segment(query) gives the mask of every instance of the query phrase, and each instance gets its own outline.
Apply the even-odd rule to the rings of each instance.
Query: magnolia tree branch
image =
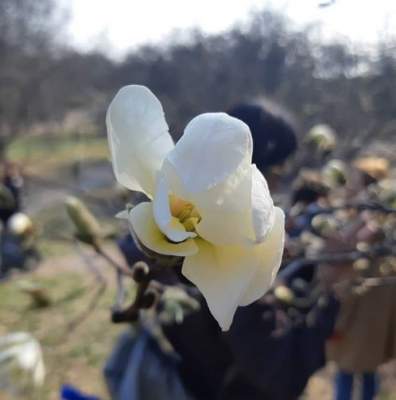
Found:
[[[79,255],[83,260],[89,271],[94,275],[95,279],[98,284],[98,287],[94,295],[85,310],[68,324],[67,335],[74,331],[77,327],[79,325],[90,316],[92,312],[96,309],[99,301],[102,296],[106,290],[107,286],[107,282],[100,270],[95,264],[91,257],[88,257],[84,252],[79,241],[74,239],[74,244],[77,251]]]
[[[112,311],[112,321],[116,323],[127,322],[135,322],[141,317],[141,311],[151,308],[156,304],[165,287],[155,279],[160,269],[165,272],[166,268],[161,268],[162,264],[154,254],[153,263],[150,267],[143,261],[138,262],[131,268],[124,262],[120,262],[111,255],[103,245],[104,237],[99,224],[83,203],[73,198],[68,204],[68,212],[77,229],[76,236],[79,240],[87,244],[115,270],[117,281],[117,290],[116,301]],[[313,319],[320,302],[331,289],[322,285],[317,280],[312,283],[308,283],[305,291],[298,296],[293,294],[292,289],[287,289],[292,292],[284,299],[277,297],[276,288],[266,297],[277,316],[277,326],[287,327],[290,319],[293,324],[302,322],[309,318]],[[396,255],[394,243],[382,243],[363,251],[358,249],[322,253],[313,257],[302,257],[291,259],[294,263],[327,264],[350,263],[363,258],[370,260]],[[322,209],[312,214],[331,213],[338,210],[347,209],[355,209],[359,211],[370,210],[379,211],[386,214],[395,213],[396,210],[376,203],[366,203],[362,204],[348,204],[338,207]],[[353,282],[349,282],[351,287],[358,285],[368,287],[396,283],[396,279],[378,278],[360,278]],[[136,292],[132,302],[127,308],[122,308],[125,297],[123,282],[125,276],[132,278],[136,285]],[[172,258],[167,265],[175,266],[180,260]],[[142,247],[138,240],[135,238],[138,249]],[[91,304],[88,313],[93,309]],[[334,285],[334,291],[338,287]]]
[[[374,259],[388,257],[396,257],[396,243],[392,243],[388,244],[372,245],[369,250],[365,251],[353,250],[349,251],[329,252],[323,252],[319,255],[310,257],[300,257],[288,260],[288,262],[293,262],[310,263],[318,265],[321,264],[333,264],[353,262],[362,259]]]
[[[388,207],[380,203],[374,202],[367,202],[363,203],[347,203],[339,206],[318,208],[317,210],[307,212],[303,211],[297,215],[307,215],[311,217],[315,217],[315,216],[324,214],[328,215],[338,211],[347,210],[355,210],[359,212],[368,211],[374,211],[379,212],[385,214],[396,214],[396,208]]]
[[[343,210],[354,209],[360,212],[368,210],[369,211],[375,211],[380,212],[385,214],[389,214],[396,213],[396,208],[388,207],[382,204],[375,202],[368,202],[364,203],[348,203],[341,206],[331,207],[319,209],[309,214],[312,216],[315,215],[326,214],[330,214],[334,212]]]
[[[96,253],[105,259],[111,267],[112,267],[121,274],[133,278],[134,276],[132,270],[127,266],[113,259],[113,257],[108,254],[104,249],[102,244],[98,242],[93,242],[92,246]]]
[[[162,289],[162,285],[158,282],[153,280],[153,275],[148,265],[142,261],[136,262],[131,270],[127,265],[118,262],[104,250],[103,246],[96,241],[92,245],[97,254],[104,258],[108,263],[112,267],[117,271],[117,290],[116,303],[112,311],[112,320],[114,323],[129,322],[133,322],[137,321],[141,310],[150,308],[155,304]],[[123,276],[127,276],[133,279],[136,284],[136,292],[135,297],[131,305],[125,309],[121,309],[125,296],[124,288],[121,282]]]
[[[136,283],[136,292],[134,300],[130,306],[123,310],[113,310],[112,316],[112,320],[114,323],[129,322],[135,322],[139,317],[140,311],[153,307],[157,301],[160,293],[164,287],[160,283],[152,279],[152,274],[147,264],[141,261],[134,264],[132,268],[133,278]]]

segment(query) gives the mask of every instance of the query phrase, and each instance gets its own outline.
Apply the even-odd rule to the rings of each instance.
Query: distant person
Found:
[[[181,357],[180,372],[183,382],[196,400],[295,400],[301,395],[310,376],[325,364],[325,342],[332,332],[335,319],[337,304],[331,300],[318,312],[315,321],[309,325],[305,321],[278,331],[278,318],[282,313],[269,299],[271,293],[252,304],[237,310],[230,330],[225,333],[221,332],[216,322],[208,311],[205,303],[201,297],[201,311],[187,317],[181,325],[174,324],[164,328],[167,337]],[[295,127],[281,114],[274,114],[260,104],[244,103],[231,108],[228,113],[246,123],[252,132],[253,142],[253,161],[262,172],[267,179],[272,191],[282,186],[282,169],[297,149],[297,137]],[[305,265],[289,274],[283,274],[283,278],[290,281],[305,272]]]
[[[251,131],[253,139],[253,161],[266,178],[271,191],[276,190],[279,182],[279,178],[282,173],[282,168],[286,162],[297,151],[297,140],[296,129],[291,119],[284,111],[280,110],[276,112],[271,111],[271,107],[266,107],[258,102],[256,103],[253,102],[249,103],[241,103],[234,106],[227,111],[228,114],[245,122],[249,127]]]
[[[321,174],[312,170],[303,169],[299,174],[293,185],[293,191],[291,197],[291,208],[288,214],[286,227],[289,237],[298,237],[306,230],[311,231],[311,223],[318,211],[328,206],[328,202],[327,197],[330,189],[323,180]]]
[[[177,387],[180,398],[190,398],[196,400],[246,400],[261,399],[284,400],[293,399],[302,391],[306,381],[305,376],[302,383],[289,386],[279,379],[286,375],[288,384],[293,376],[293,382],[300,380],[296,374],[283,371],[285,356],[287,357],[289,346],[284,347],[285,341],[272,338],[274,326],[274,315],[268,320],[264,321],[262,316],[271,306],[259,303],[240,309],[236,314],[230,332],[223,333],[209,311],[202,295],[194,290],[194,295],[201,305],[200,310],[187,316],[181,323],[173,323],[163,326],[165,335],[180,358],[179,362],[171,362],[156,346],[145,344],[147,365],[146,370],[150,369],[151,376],[169,376],[169,392],[157,397],[155,388],[136,398],[147,399],[155,398],[159,400],[168,399]],[[294,127],[282,117],[274,114],[257,104],[240,104],[229,110],[229,114],[240,119],[248,125],[252,133],[253,141],[253,161],[266,177],[273,190],[282,176],[275,170],[284,164],[297,148],[297,141]],[[133,382],[125,382],[133,373],[123,372],[124,379],[112,368],[122,362],[120,357],[126,354],[124,350],[118,353],[116,348],[106,370],[107,376],[118,376],[117,388],[114,387],[114,380],[108,381],[112,392],[119,392],[118,388],[128,386],[135,391],[137,385]],[[136,246],[130,239],[118,242],[128,262],[136,261],[136,250],[129,247]],[[174,283],[181,287],[191,286],[177,268],[171,268],[169,274],[174,274]],[[140,333],[131,347],[135,348],[141,341],[145,340],[145,333]],[[116,398],[120,400],[129,399],[132,391]],[[156,371],[162,364],[163,372]],[[131,367],[137,363],[130,360]],[[254,347],[254,355],[250,352]],[[175,382],[176,376],[180,383]],[[272,379],[273,373],[277,379]],[[246,355],[251,358],[247,360]]]
[[[347,262],[335,264],[327,268],[332,269],[336,282],[344,282],[338,290],[341,306],[333,337],[328,342],[328,356],[330,360],[334,361],[338,368],[335,378],[334,395],[334,400],[350,400],[354,398],[365,400],[373,400],[377,394],[379,389],[377,369],[380,365],[396,357],[396,293],[394,285],[377,285],[367,288],[363,291],[356,291],[347,285],[359,277],[381,277],[380,266],[381,259],[373,259],[366,263],[365,268],[357,271],[352,262]],[[351,218],[332,240],[328,245],[328,251],[354,251],[359,243],[364,243],[368,246],[372,246],[382,241],[384,233],[381,228],[381,222],[377,220],[375,213],[366,212]],[[389,168],[388,160],[372,157],[366,157],[356,160],[353,164],[354,168],[353,179],[349,186],[347,195],[361,201],[368,198],[367,191],[368,187],[387,176]],[[360,397],[355,397],[354,386],[355,378],[361,378]]]
[[[11,216],[21,210],[21,200],[23,184],[23,180],[19,166],[15,163],[8,161],[3,161],[1,166],[0,185],[0,219],[5,226]]]

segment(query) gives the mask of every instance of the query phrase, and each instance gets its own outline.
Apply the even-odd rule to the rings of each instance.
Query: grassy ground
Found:
[[[48,173],[48,167],[53,166],[58,167],[70,165],[76,162],[81,161],[99,160],[108,159],[109,155],[107,141],[105,137],[99,137],[91,135],[65,135],[59,136],[43,135],[37,136],[23,136],[17,139],[10,144],[7,150],[7,157],[24,165],[25,168],[33,169],[36,172]]]
[[[40,342],[43,349],[47,373],[45,384],[41,392],[22,396],[23,400],[58,400],[59,387],[65,383],[71,383],[88,393],[97,395],[103,400],[109,399],[104,384],[102,374],[103,363],[108,356],[116,338],[125,327],[112,325],[109,320],[110,308],[114,298],[114,279],[112,270],[100,260],[94,261],[106,279],[107,287],[93,312],[71,331],[70,325],[83,315],[93,298],[98,287],[94,277],[88,271],[81,257],[73,254],[73,248],[64,244],[62,255],[49,257],[39,269],[28,275],[19,275],[0,285],[0,335],[10,332],[21,331],[31,332]],[[321,371],[312,378],[302,399],[307,400],[332,400],[331,383],[334,370],[331,366]],[[51,306],[40,309],[34,308],[29,297],[20,290],[20,283],[27,280],[42,285],[46,290],[52,301]],[[394,366],[382,370],[383,386],[379,400],[396,400]],[[11,398],[0,392],[0,400],[11,400]],[[94,256],[87,248],[85,253],[95,260]],[[111,249],[113,256],[117,256],[116,250]]]
[[[26,331],[32,333],[42,344],[47,372],[46,382],[42,392],[32,397],[24,395],[23,399],[55,400],[59,398],[58,392],[61,384],[69,382],[89,393],[100,395],[103,400],[107,398],[102,378],[101,369],[121,328],[110,323],[109,318],[109,311],[114,295],[114,286],[110,285],[101,297],[95,310],[71,332],[69,325],[83,314],[95,294],[97,284],[71,246],[63,240],[55,240],[56,236],[71,237],[72,227],[67,218],[62,200],[69,191],[70,177],[76,164],[99,161],[108,159],[108,151],[106,139],[88,135],[64,135],[55,137],[46,135],[22,137],[14,141],[6,150],[9,158],[20,163],[25,172],[34,174],[44,179],[44,183],[30,183],[25,203],[29,209],[36,210],[31,215],[38,224],[40,250],[44,257],[44,264],[32,274],[14,278],[7,282],[0,284],[0,334],[18,331]],[[32,308],[30,298],[19,289],[20,281],[27,279],[39,284],[46,288],[52,300],[51,307],[40,309]],[[55,179],[59,187],[46,187],[45,180]],[[112,273],[107,271],[106,275],[109,282],[113,282]],[[5,395],[0,393],[0,400],[6,399]]]
[[[63,240],[55,240],[57,236],[70,237],[73,229],[66,216],[62,200],[74,182],[70,181],[74,167],[79,163],[81,168],[90,163],[108,159],[108,150],[105,138],[86,136],[65,135],[60,137],[40,136],[21,138],[13,142],[7,151],[10,158],[21,163],[26,170],[43,179],[42,182],[31,180],[27,204],[33,212],[32,216],[39,226],[41,251],[44,256],[44,263],[38,270],[29,275],[17,276],[7,282],[0,285],[0,335],[11,332],[24,331],[32,333],[42,344],[47,372],[47,378],[42,392],[34,396],[24,395],[23,400],[59,400],[58,390],[61,384],[70,383],[89,393],[98,395],[103,400],[108,399],[102,377],[103,363],[111,350],[116,337],[125,328],[113,325],[109,322],[110,309],[114,296],[113,274],[106,265],[99,263],[108,281],[108,286],[92,314],[71,331],[70,324],[83,314],[95,294],[96,282],[73,247]],[[303,399],[308,400],[332,400],[331,380],[333,371],[330,367],[313,376]],[[52,300],[51,307],[40,309],[32,308],[30,298],[19,289],[20,281],[27,279],[39,284],[46,288]],[[96,189],[95,196],[100,197],[101,202],[90,202],[101,221],[111,224],[114,206],[114,195]],[[384,382],[380,400],[396,400],[395,367],[383,371]],[[11,400],[4,395],[0,392],[0,400]],[[57,184],[50,187],[45,184],[46,180]],[[106,212],[104,206],[112,209]],[[109,192],[112,188],[104,188]]]
[[[116,337],[124,327],[116,326],[109,321],[110,308],[114,298],[113,272],[98,259],[98,265],[106,278],[108,286],[94,310],[72,330],[70,326],[83,315],[95,295],[98,285],[93,275],[89,273],[80,257],[69,254],[60,258],[49,258],[35,273],[13,277],[10,281],[0,284],[0,335],[11,332],[22,331],[31,332],[40,342],[43,349],[47,373],[46,381],[41,393],[29,396],[25,394],[22,398],[28,400],[54,400],[59,398],[59,387],[64,383],[70,383],[89,393],[98,395],[103,399],[108,398],[104,385],[101,373],[104,361],[110,352]],[[27,279],[44,287],[52,301],[50,307],[38,309],[33,307],[29,296],[20,290],[20,282]],[[4,400],[8,398],[0,393],[0,399]]]

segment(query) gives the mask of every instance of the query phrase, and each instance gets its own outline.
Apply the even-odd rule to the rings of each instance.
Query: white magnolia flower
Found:
[[[22,236],[29,232],[33,231],[33,223],[31,219],[26,214],[19,212],[12,215],[8,222],[8,228],[11,233],[17,236]]]
[[[13,375],[13,373],[21,372],[29,377],[29,381],[36,386],[40,386],[43,384],[45,376],[45,370],[41,348],[41,347],[38,341],[28,333],[22,332],[17,332],[0,337],[0,386],[3,380],[11,379],[13,378],[7,375]],[[25,381],[21,380],[21,382],[14,382],[15,385],[26,383]]]
[[[117,180],[129,189],[143,192],[153,201],[141,203],[127,213],[127,217],[136,235],[143,245],[157,253],[184,257],[182,272],[203,294],[210,310],[223,330],[228,330],[237,307],[247,305],[257,300],[268,290],[280,266],[284,243],[284,214],[282,210],[274,206],[264,177],[252,162],[252,138],[248,126],[243,122],[224,113],[208,113],[197,116],[187,126],[183,135],[176,145],[172,141],[160,102],[147,87],[131,85],[121,89],[113,100],[109,107],[106,120],[114,170]]]

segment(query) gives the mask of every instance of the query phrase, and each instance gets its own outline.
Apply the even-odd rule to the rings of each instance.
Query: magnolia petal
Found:
[[[265,179],[255,165],[251,165],[247,168],[239,168],[224,181],[210,189],[194,193],[189,192],[181,180],[179,173],[167,159],[165,158],[161,172],[170,184],[171,192],[193,204],[199,212],[201,219],[196,228],[198,234],[207,241],[218,246],[235,245],[244,245],[262,242],[272,228],[274,220],[274,205]]]
[[[172,216],[170,208],[169,199],[170,190],[167,181],[163,175],[159,174],[157,180],[155,195],[153,201],[153,209],[155,222],[164,235],[165,234],[168,239],[174,242],[181,242],[189,238],[197,237],[194,232],[187,232],[184,226],[180,223],[178,219]]]
[[[111,103],[107,111],[106,122],[114,172],[118,182],[131,190],[143,192],[150,196],[154,193],[156,171],[160,169],[163,159],[175,146],[169,132],[161,103],[149,89],[143,86],[135,85],[122,87]]]
[[[270,288],[275,278],[281,264],[284,247],[285,233],[285,219],[284,212],[278,207],[274,207],[274,222],[272,230],[267,236],[265,241],[255,246],[255,256],[258,261],[258,267],[243,297],[239,303],[242,306],[248,305],[262,297]]]
[[[201,222],[196,226],[196,230],[199,236],[217,246],[240,245],[248,245],[253,242],[252,237],[248,234],[251,230],[250,216],[249,212],[232,213],[228,212],[217,213],[216,210],[206,210],[200,214],[204,216]]]
[[[252,137],[248,126],[243,122],[224,113],[206,113],[195,117],[187,126],[182,136],[175,147],[169,154],[167,158],[174,167],[187,191],[191,193],[196,193],[210,188],[222,182],[235,172],[242,164],[250,165],[252,154]]]
[[[251,212],[251,174],[249,170],[243,174],[231,176],[224,182],[206,191],[200,193],[194,194],[192,202],[195,204],[202,218],[196,229],[200,236],[211,243],[218,246],[235,245],[246,245],[253,242],[255,238],[252,223]]]
[[[228,330],[232,322],[234,314],[256,270],[256,266],[251,263],[251,247],[236,247],[231,246],[217,247],[201,239],[195,239],[200,251],[196,254],[185,258],[182,269],[183,275],[199,288],[206,300],[210,311],[219,324],[222,330]]]
[[[274,205],[265,179],[255,165],[251,165],[248,171],[242,176],[232,175],[223,183],[207,191],[194,195],[192,200],[199,210],[202,217],[201,221],[197,227],[197,232],[206,240],[216,245],[244,245],[263,242],[271,230],[274,222]]]
[[[177,171],[169,161],[165,158],[162,168],[161,173],[165,176],[170,188],[171,193],[184,200],[193,203],[202,219],[196,227],[197,233],[206,240],[216,245],[243,245],[255,243],[255,237],[252,224],[251,209],[251,168],[245,169],[240,168],[236,172],[223,182],[208,190],[197,193],[190,193],[183,185]]]
[[[263,242],[273,226],[275,215],[273,201],[270,194],[267,182],[261,172],[257,169],[256,165],[252,165],[252,194],[251,192],[252,214],[253,226],[257,243]]]
[[[129,212],[126,208],[125,210],[123,210],[119,212],[114,216],[118,219],[128,220],[129,216]]]
[[[135,234],[144,246],[158,254],[180,256],[189,256],[194,254],[199,250],[193,239],[189,239],[181,243],[172,243],[168,241],[164,235],[159,229],[155,222],[153,215],[153,207],[151,202],[143,202],[134,207],[129,213],[129,221]]]

